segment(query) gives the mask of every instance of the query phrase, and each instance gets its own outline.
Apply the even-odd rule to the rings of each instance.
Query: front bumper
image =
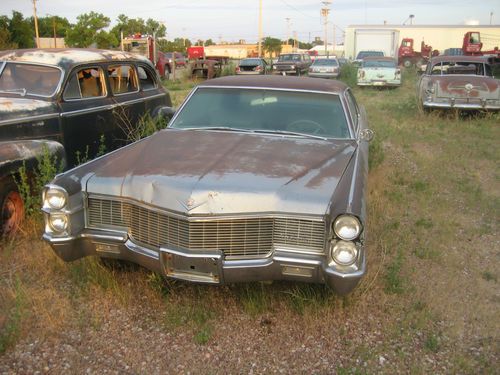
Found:
[[[485,100],[483,101],[475,99],[453,99],[448,99],[424,100],[422,104],[425,108],[446,109],[474,110],[481,110],[500,111],[500,101],[491,101]]]
[[[155,272],[171,278],[203,283],[218,284],[241,282],[277,280],[286,280],[319,283],[325,283],[341,296],[350,292],[355,287],[366,272],[366,263],[364,249],[360,248],[360,254],[355,266],[344,272],[341,268],[330,267],[324,255],[292,252],[279,249],[274,250],[269,257],[252,259],[236,260],[226,260],[221,251],[189,251],[182,249],[162,248],[158,252],[142,246],[132,241],[126,233],[97,231],[87,229],[75,237],[56,238],[46,233],[43,236],[60,258],[66,261],[71,261],[91,255],[130,261],[141,265]]]
[[[388,80],[372,80],[368,81],[358,81],[357,84],[359,86],[373,86],[392,87],[397,87],[401,85],[401,81],[395,80],[390,81]]]

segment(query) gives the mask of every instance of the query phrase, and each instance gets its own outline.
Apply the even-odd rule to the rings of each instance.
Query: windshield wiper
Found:
[[[326,137],[315,135],[304,133],[288,131],[276,130],[267,130],[259,129],[257,130],[253,130],[254,133],[275,134],[286,135],[290,135],[303,137],[316,139],[327,140],[329,139]]]
[[[18,94],[24,97],[26,95],[27,91],[25,88],[18,88],[18,89],[0,90],[0,93],[11,93]]]
[[[179,129],[188,130],[219,130],[226,131],[245,132],[253,132],[253,130],[224,126],[211,126],[209,127],[193,127],[181,128]]]

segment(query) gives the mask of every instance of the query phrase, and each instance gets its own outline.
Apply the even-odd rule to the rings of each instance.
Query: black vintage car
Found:
[[[152,64],[146,58],[128,53],[91,49],[32,49],[0,52],[0,234],[12,233],[23,216],[23,202],[16,188],[15,175],[23,163],[29,168],[33,167],[40,156],[46,150],[60,158],[68,168],[77,164],[78,155],[82,158],[93,158],[100,148],[109,151],[124,145],[139,118],[147,113],[156,116],[166,107],[172,106],[169,95],[162,87]]]

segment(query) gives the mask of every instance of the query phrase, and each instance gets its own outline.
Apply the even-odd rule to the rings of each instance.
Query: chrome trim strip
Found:
[[[141,207],[160,213],[164,213],[176,218],[186,220],[190,222],[215,221],[221,220],[242,219],[276,218],[291,219],[316,221],[317,222],[325,222],[324,216],[312,215],[301,215],[287,214],[275,212],[257,213],[250,214],[205,216],[201,216],[187,215],[174,211],[147,204],[132,198],[111,196],[102,194],[87,193],[87,199],[104,199],[122,202],[129,202]]]
[[[84,109],[77,110],[73,111],[63,112],[59,115],[62,117],[70,117],[88,113],[90,113],[113,109],[117,105],[104,105],[106,106],[101,106]]]
[[[0,121],[0,125],[19,124],[21,124],[25,122],[35,121],[46,120],[54,118],[57,118],[61,115],[58,113],[52,113],[50,114],[39,115],[33,116],[16,118],[14,119],[4,120]]]
[[[85,233],[85,232],[78,235],[79,238],[93,239],[100,240],[105,240],[121,242],[126,242],[127,240],[127,235],[125,234],[117,234],[115,235],[103,234]]]

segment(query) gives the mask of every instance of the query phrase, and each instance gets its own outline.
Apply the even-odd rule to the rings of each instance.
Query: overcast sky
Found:
[[[167,38],[186,37],[192,40],[211,38],[215,41],[236,41],[243,38],[248,42],[254,42],[258,36],[258,16],[259,0],[107,0],[37,0],[37,14],[42,17],[48,14],[63,16],[74,22],[79,14],[92,11],[102,13],[110,18],[114,25],[117,15],[122,13],[131,18],[152,18],[164,23],[167,28]],[[431,24],[462,25],[470,22],[483,25],[490,25],[490,13],[493,12],[493,24],[500,25],[500,0],[493,0],[333,0],[330,5],[331,12],[328,20],[337,26],[337,40],[341,39],[342,31],[349,24],[382,24],[385,20],[389,24],[401,24],[407,20],[410,14],[414,15],[413,23],[422,25]],[[320,9],[324,6],[320,0],[263,0],[263,35],[285,39],[296,30],[299,40],[308,41],[316,36],[324,37],[323,27],[320,17]],[[0,0],[0,14],[11,16],[13,10],[19,11],[27,17],[33,14],[32,0]],[[331,39],[333,26],[329,25],[329,34]],[[290,19],[288,28],[286,18]]]

